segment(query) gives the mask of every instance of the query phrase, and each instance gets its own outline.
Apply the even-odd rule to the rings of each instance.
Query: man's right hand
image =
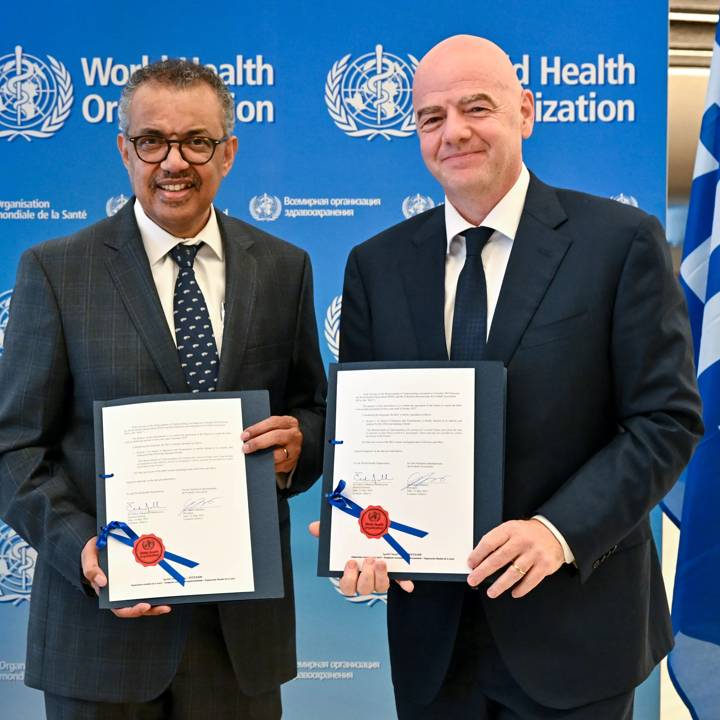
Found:
[[[96,546],[97,536],[93,536],[85,545],[81,553],[81,564],[84,577],[99,596],[100,588],[107,586],[107,578],[99,565],[99,554]],[[148,603],[139,603],[130,607],[111,610],[118,618],[133,618],[145,616],[153,616],[167,614],[172,610],[169,606],[152,606]]]
[[[347,596],[353,596],[359,593],[363,595],[374,593],[386,593],[389,588],[389,579],[386,563],[382,560],[377,560],[371,556],[364,560],[361,569],[355,560],[350,560],[346,563],[343,575],[338,583],[342,593]],[[396,580],[399,586],[407,592],[412,592],[415,584],[409,580]],[[309,532],[315,537],[319,537],[320,527],[319,521],[313,521],[308,527]]]

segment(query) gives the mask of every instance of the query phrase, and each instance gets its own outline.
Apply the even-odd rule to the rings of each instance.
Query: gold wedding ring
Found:
[[[511,567],[522,576],[525,576],[527,572],[521,568],[514,562],[511,562]]]
[[[283,447],[280,448],[284,451],[286,462],[289,458],[289,454],[287,448],[283,446]]]

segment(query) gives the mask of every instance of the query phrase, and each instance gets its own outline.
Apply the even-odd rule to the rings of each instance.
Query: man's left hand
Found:
[[[355,560],[349,560],[345,565],[343,575],[338,582],[341,594],[352,597],[359,593],[363,595],[374,593],[388,593],[390,582],[385,561],[370,557],[364,559],[361,569]],[[410,580],[394,580],[405,592],[410,593],[414,591],[414,583]],[[312,521],[308,527],[309,533],[318,539],[320,535],[320,521]]]
[[[290,416],[271,416],[245,430],[240,437],[244,441],[243,452],[247,454],[263,449],[274,447],[273,455],[276,472],[290,473],[295,467],[301,453],[303,437],[297,418]]]
[[[467,581],[470,586],[475,587],[488,577],[504,567],[506,571],[492,584],[486,594],[491,598],[495,598],[512,587],[512,597],[519,598],[530,592],[546,577],[556,572],[564,562],[563,550],[559,542],[546,526],[536,519],[509,521],[501,524],[483,536],[468,558],[468,565],[471,569]]]

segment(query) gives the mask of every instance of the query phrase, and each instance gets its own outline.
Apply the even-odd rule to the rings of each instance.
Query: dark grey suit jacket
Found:
[[[505,594],[494,601],[479,593],[500,652],[519,685],[540,704],[558,708],[578,706],[628,691],[642,680],[671,647],[672,633],[660,570],[647,515],[675,481],[703,430],[684,298],[675,279],[663,232],[657,220],[634,208],[576,192],[551,188],[532,177],[489,335],[485,359],[502,361],[508,369],[504,519],[523,519],[542,513],[563,533],[576,557],[577,569],[566,564],[521,600]],[[447,360],[443,313],[446,240],[443,208],[436,208],[385,231],[352,250],[346,269],[340,337],[340,361]],[[412,595],[391,587],[387,613],[395,693],[417,702],[429,701],[436,693],[449,665],[463,600],[463,583],[417,583]]]
[[[173,677],[183,649],[192,607],[180,604],[167,616],[126,620],[97,609],[97,598],[89,597],[81,584],[80,553],[87,540],[96,534],[93,423],[93,400],[187,391],[177,352],[160,304],[130,202],[120,213],[66,238],[47,242],[25,252],[20,262],[0,370],[0,516],[38,551],[29,624],[26,683],[56,694],[107,702],[144,701],[160,694]],[[226,308],[218,391],[268,388],[272,413],[296,415],[305,438],[291,488],[292,494],[307,489],[321,472],[325,377],[318,346],[309,257],[305,252],[240,221],[217,214],[226,254]],[[244,693],[264,692],[293,677],[296,671],[294,611],[289,540],[288,494],[278,493],[286,594],[281,600],[220,603],[220,616],[232,663]]]

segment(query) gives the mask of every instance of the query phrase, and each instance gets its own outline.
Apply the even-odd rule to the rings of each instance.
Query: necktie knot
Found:
[[[494,232],[492,228],[486,227],[473,227],[463,232],[465,238],[466,248],[466,255],[471,256],[480,255],[484,247],[487,243]]]
[[[203,243],[201,242],[194,245],[191,245],[180,243],[173,247],[169,252],[170,255],[180,268],[192,268],[193,266],[196,255]]]

